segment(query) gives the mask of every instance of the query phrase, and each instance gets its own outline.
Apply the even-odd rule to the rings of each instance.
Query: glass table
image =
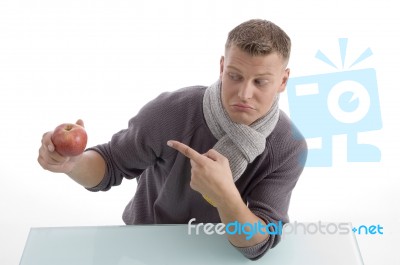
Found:
[[[247,259],[232,246],[227,239],[226,235],[214,234],[208,235],[201,228],[199,234],[188,233],[188,225],[135,225],[131,226],[70,227],[31,228],[20,263],[20,265],[85,265],[121,265],[136,264],[140,265],[167,264],[181,265],[195,264],[220,265],[253,264],[278,265],[303,264],[312,265],[363,264],[355,236],[352,231],[346,234],[306,233],[296,233],[284,234],[280,243],[257,261],[251,261]]]

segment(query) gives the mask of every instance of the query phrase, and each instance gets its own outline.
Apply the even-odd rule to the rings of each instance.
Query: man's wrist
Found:
[[[228,212],[236,211],[245,206],[244,202],[239,192],[235,187],[234,189],[229,192],[225,193],[216,203],[215,201],[215,207],[226,210],[230,211]]]

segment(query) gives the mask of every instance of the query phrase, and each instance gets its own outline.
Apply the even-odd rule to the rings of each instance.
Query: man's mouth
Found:
[[[244,103],[235,103],[231,105],[233,107],[240,110],[252,110],[256,109],[252,106]]]

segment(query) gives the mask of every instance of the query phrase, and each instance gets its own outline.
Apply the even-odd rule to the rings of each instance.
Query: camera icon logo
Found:
[[[381,158],[380,148],[370,144],[358,144],[358,133],[382,129],[382,120],[380,110],[376,71],[372,68],[357,70],[348,70],[338,72],[290,78],[287,85],[287,92],[289,104],[290,117],[307,140],[317,139],[319,143],[318,148],[309,148],[306,166],[323,167],[332,166],[332,136],[344,134],[347,136],[347,162],[379,162]],[[351,64],[350,68],[372,55],[372,51],[368,48]],[[339,39],[343,67],[346,56],[347,39]],[[337,68],[322,52],[318,51],[315,57],[336,68]]]

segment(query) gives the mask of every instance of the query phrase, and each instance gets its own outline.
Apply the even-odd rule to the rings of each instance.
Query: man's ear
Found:
[[[222,79],[223,72],[224,66],[224,56],[221,56],[220,61],[220,79]]]
[[[285,91],[286,87],[289,77],[290,73],[290,69],[288,68],[287,67],[284,71],[284,72],[281,85],[280,86],[278,92],[280,93]]]

